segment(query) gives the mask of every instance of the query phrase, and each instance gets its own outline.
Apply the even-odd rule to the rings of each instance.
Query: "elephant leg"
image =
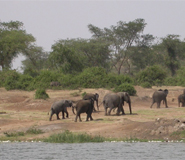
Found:
[[[93,119],[91,113],[90,115],[90,119],[92,122]]]
[[[157,108],[160,108],[160,105],[161,101],[159,102],[157,102]]]
[[[152,107],[155,102],[153,101],[150,107],[151,109]]]
[[[66,113],[66,117],[69,118],[69,114],[67,110]]]
[[[57,117],[57,120],[60,120],[59,115],[59,113],[56,113]]]
[[[103,108],[105,109],[105,117],[107,114],[107,108]]]
[[[167,104],[167,100],[166,99],[164,100],[166,108],[168,108]]]
[[[82,122],[80,115],[79,113],[79,121]]]
[[[64,115],[64,111],[62,111],[62,119],[65,119]]]
[[[86,120],[87,122],[89,118],[89,114],[87,114]]]
[[[111,107],[108,112],[108,115],[110,115],[111,111],[113,108]]]
[[[121,108],[122,115],[125,115],[124,109],[122,105]]]
[[[49,121],[51,121],[52,117],[54,113],[53,114],[53,110],[52,109],[50,116]]]
[[[77,121],[78,115],[76,115],[75,120],[76,123]]]

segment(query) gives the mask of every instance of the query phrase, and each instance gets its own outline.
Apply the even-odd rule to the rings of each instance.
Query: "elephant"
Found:
[[[166,98],[169,91],[167,89],[163,90],[160,89],[160,90],[154,92],[152,97],[153,101],[150,107],[151,109],[153,105],[156,101],[157,105],[157,108],[160,108],[161,101],[163,101],[163,103],[165,103],[166,108],[168,108],[167,103],[167,102]]]
[[[49,120],[51,121],[53,114],[56,114],[57,118],[57,120],[61,119],[59,117],[59,113],[62,112],[62,119],[65,119],[64,114],[65,112],[66,114],[67,119],[69,116],[67,109],[67,107],[72,107],[73,105],[71,100],[59,100],[61,101],[54,102],[51,107],[51,111]]]
[[[75,122],[77,122],[77,118],[79,117],[79,121],[81,122],[82,121],[80,115],[82,113],[86,113],[87,115],[86,120],[87,122],[90,117],[90,120],[93,120],[92,115],[93,110],[94,106],[94,99],[91,99],[87,100],[81,100],[77,102],[76,106],[72,106],[72,110],[75,115],[74,108],[76,108],[76,115]]]
[[[181,104],[182,102],[182,106],[181,107],[184,107],[185,105],[185,94],[182,94],[178,96],[178,107],[180,107],[180,102]]]
[[[130,112],[130,114],[132,114],[131,103],[130,95],[126,92],[118,92],[117,94],[119,95],[122,100],[122,104],[121,109],[122,113],[125,114],[123,107],[124,105],[124,101],[128,103]]]
[[[50,84],[50,86],[51,86],[54,87],[52,86],[58,87],[56,86],[61,86],[61,83],[56,81],[52,81]]]
[[[96,100],[96,104],[98,111],[99,109],[98,102],[99,94],[95,93],[96,94],[88,93],[83,96],[83,100],[87,100],[93,98],[94,100],[95,102]],[[95,106],[93,109],[94,112],[96,112]]]
[[[105,111],[105,117],[106,115],[110,115],[112,109],[117,108],[118,108],[117,111],[117,113],[115,114],[119,115],[121,109],[122,113],[123,114],[124,114],[123,110],[121,108],[122,106],[123,100],[118,94],[114,93],[109,93],[105,95],[103,99],[103,104]],[[107,113],[107,109],[110,108],[108,112],[108,114]]]

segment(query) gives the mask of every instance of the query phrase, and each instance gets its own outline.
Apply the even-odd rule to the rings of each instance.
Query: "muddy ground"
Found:
[[[49,117],[48,113],[53,102],[63,99],[69,99],[75,101],[80,100],[82,92],[91,93],[96,93],[100,94],[99,105],[102,101],[104,95],[112,91],[104,89],[93,89],[71,90],[48,90],[46,91],[50,98],[46,100],[38,100],[34,99],[35,91],[30,92],[14,90],[10,91],[6,91],[4,88],[0,88],[0,137],[5,136],[4,132],[14,132],[25,131],[32,127],[40,129],[44,131],[44,134],[35,135],[32,137],[27,137],[27,141],[36,138],[40,138],[47,137],[54,133],[59,133],[65,130],[68,130],[74,132],[85,132],[91,135],[98,135],[106,137],[125,138],[133,138],[153,140],[157,139],[172,140],[179,139],[179,135],[172,136],[172,132],[181,131],[185,129],[185,107],[178,107],[177,96],[183,93],[183,87],[170,87],[164,86],[160,88],[170,90],[167,99],[169,108],[166,108],[162,103],[160,109],[156,109],[156,103],[151,110],[150,106],[153,100],[151,98],[154,91],[160,89],[157,86],[150,89],[145,89],[138,86],[134,86],[137,91],[137,96],[131,96],[132,106],[132,115],[129,114],[129,109],[126,103],[124,107],[126,115],[116,116],[116,112],[111,112],[111,116],[104,116],[104,110],[103,105],[100,105],[100,111],[92,113],[93,121],[85,122],[86,114],[81,114],[82,122],[74,122],[75,116],[72,112],[71,108],[68,108],[69,118],[58,120],[56,119],[56,115],[53,116],[52,121],[49,121]]]

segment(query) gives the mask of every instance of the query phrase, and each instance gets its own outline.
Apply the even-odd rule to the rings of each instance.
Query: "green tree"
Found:
[[[174,76],[176,72],[180,67],[180,62],[178,58],[179,54],[180,56],[181,50],[181,42],[179,38],[179,35],[168,35],[167,37],[163,38],[162,39],[162,45],[163,45],[166,52],[167,53],[165,57],[165,64],[169,69],[171,71],[171,75]]]
[[[80,72],[85,68],[90,67],[99,67],[108,68],[109,66],[108,64],[109,60],[109,49],[107,44],[102,42],[102,41],[91,39],[90,40],[84,39],[68,39],[66,40],[60,40],[52,46],[52,51],[49,56],[49,60],[51,64],[50,66],[53,68],[58,69],[63,69],[61,70],[65,73]]]
[[[122,67],[127,65],[128,68],[130,67],[130,63],[129,62],[132,56],[131,51],[129,51],[132,47],[142,43],[142,42],[146,43],[147,42],[148,44],[147,37],[149,37],[150,36],[145,36],[145,39],[140,36],[144,36],[142,33],[146,25],[145,21],[142,19],[137,19],[135,20],[127,23],[125,22],[119,21],[116,26],[112,26],[108,28],[101,29],[91,24],[88,25],[89,31],[93,34],[92,37],[96,39],[100,39],[110,44],[109,47],[111,50],[111,67],[115,69],[116,69],[117,73],[120,74]],[[128,69],[128,73],[129,72],[131,71]]]
[[[30,34],[27,34],[25,30],[23,29],[24,27],[22,22],[16,21],[12,21],[8,22],[0,22],[0,65],[2,68],[2,69],[11,67],[12,60],[20,53],[24,52],[24,51],[30,43],[35,41],[34,37]]]
[[[42,47],[34,46],[36,45],[31,45],[24,51],[23,55],[27,58],[21,63],[23,64],[22,69],[25,71],[23,72],[34,71],[41,71],[39,70],[44,69],[48,68],[48,58],[49,54],[46,52],[44,52]]]

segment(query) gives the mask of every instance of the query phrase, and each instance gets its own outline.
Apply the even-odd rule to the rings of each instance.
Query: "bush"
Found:
[[[35,89],[38,88],[43,88],[45,89],[49,87],[50,86],[50,82],[55,81],[61,82],[59,81],[58,80],[61,75],[60,73],[52,71],[44,70],[43,70],[41,71],[40,72],[39,76],[35,77],[34,81],[32,82],[31,87]]]
[[[35,99],[45,99],[49,98],[49,96],[46,92],[45,89],[37,89],[35,95]]]
[[[136,81],[139,85],[140,84],[147,82],[151,84],[152,85],[156,85],[163,84],[165,79],[167,76],[167,75],[166,71],[162,70],[164,69],[159,66],[155,65],[153,66],[147,67],[146,69],[140,72],[136,75]]]
[[[4,86],[6,90],[10,90],[19,89],[18,81],[20,76],[20,74],[15,71],[7,71],[4,75],[3,79],[4,77]]]
[[[136,91],[133,85],[128,83],[124,83],[116,87],[113,91],[116,92],[128,92],[130,96],[131,95],[135,95],[136,93]]]
[[[144,88],[152,88],[152,86],[149,82],[145,82],[140,85]]]

